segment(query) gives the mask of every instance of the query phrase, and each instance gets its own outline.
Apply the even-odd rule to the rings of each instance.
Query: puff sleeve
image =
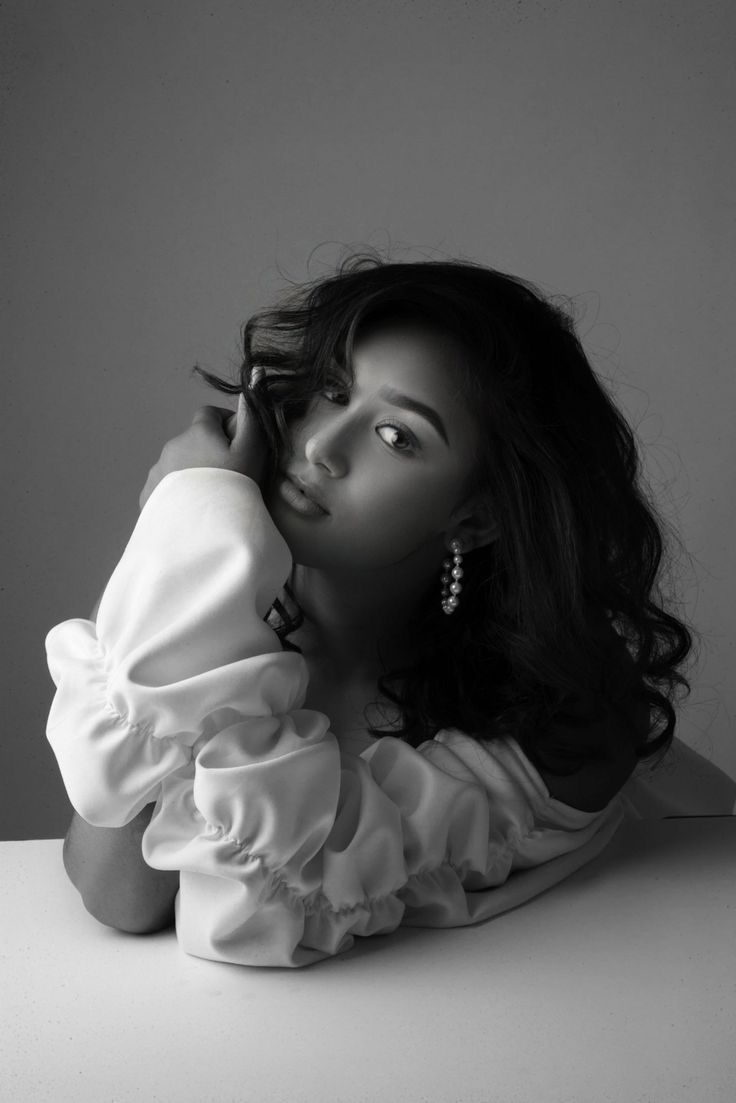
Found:
[[[306,663],[299,653],[285,652],[263,618],[292,568],[289,551],[266,511],[256,485],[239,473],[197,468],[167,476],[152,495],[102,599],[97,622],[68,621],[49,632],[46,649],[57,689],[47,730],[74,807],[90,823],[121,826],[153,799],[157,804],[143,838],[143,855],[149,866],[181,872],[176,907],[177,936],[184,950],[197,956],[248,965],[301,967],[350,949],[356,937],[390,932],[400,925],[460,926],[488,919],[539,894],[594,857],[608,842],[623,817],[619,798],[596,813],[579,812],[552,799],[541,778],[513,739],[481,743],[458,731],[445,731],[416,749],[391,736],[375,739],[357,754],[340,742],[323,713],[303,708],[307,684]]]
[[[142,511],[129,542],[102,596],[96,623],[78,618],[56,625],[46,636],[47,663],[56,688],[47,723],[47,733],[73,807],[91,825],[123,826],[158,795],[160,780],[176,770],[190,768],[196,750],[233,717],[288,710],[304,691],[306,676],[300,656],[282,651],[277,636],[263,619],[292,568],[289,550],[264,508],[257,485],[242,474],[207,468],[171,473],[157,486]]]
[[[379,739],[359,755],[342,752],[333,733],[304,732],[299,710],[286,719],[236,724],[218,734],[197,755],[194,780],[172,777],[163,782],[161,797],[143,839],[143,855],[153,868],[181,870],[176,909],[177,935],[184,950],[196,956],[249,965],[304,966],[350,949],[356,937],[391,932],[400,925],[451,927],[479,922],[516,906],[547,889],[599,854],[623,819],[618,799],[596,814],[574,810],[552,799],[539,776],[512,739],[482,745],[460,732],[446,731],[416,750],[390,735]]]

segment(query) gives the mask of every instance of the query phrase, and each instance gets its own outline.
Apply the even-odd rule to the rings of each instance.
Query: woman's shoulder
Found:
[[[551,723],[544,739],[535,738],[534,732],[519,736],[519,744],[544,781],[552,797],[581,811],[592,812],[600,811],[614,799],[632,775],[639,760],[636,740],[632,736],[631,717],[622,718],[619,712],[607,708],[600,716],[559,716]],[[645,734],[648,723],[648,708],[643,707],[636,719],[636,730]]]
[[[602,694],[601,686],[583,698],[568,700],[563,709],[551,720],[541,739],[534,731],[519,737],[519,742],[541,776],[553,798],[582,811],[593,812],[601,811],[616,797],[633,773],[639,761],[637,750],[646,740],[649,731],[650,713],[649,704],[635,692],[642,682],[636,680],[617,705],[601,706]],[[615,681],[622,675],[630,681],[634,673],[634,666],[625,641],[607,618],[601,614],[591,619],[592,638],[603,648],[607,667],[618,672]]]
[[[586,812],[599,812],[606,808],[620,792],[631,776],[638,762],[635,750],[627,741],[621,741],[611,747],[604,756],[588,762],[570,775],[555,773],[542,763],[538,763],[536,767],[547,787],[551,797],[575,809]]]

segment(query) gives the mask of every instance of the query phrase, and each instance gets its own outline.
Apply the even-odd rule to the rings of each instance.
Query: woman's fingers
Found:
[[[231,440],[231,447],[235,449],[244,447],[246,435],[249,429],[249,411],[242,392],[239,397],[237,411],[229,417],[228,425],[228,429]]]
[[[237,411],[231,415],[228,427],[231,438],[230,449],[238,464],[238,469],[249,476],[260,485],[265,474],[268,445],[262,429],[241,392],[239,398]]]
[[[249,447],[252,439],[259,431],[253,420],[244,397],[241,392],[236,412],[229,408],[213,406],[204,406],[199,408],[194,415],[192,423],[207,426],[225,433],[230,443],[231,450],[241,451]]]
[[[241,473],[258,482],[262,479],[265,466],[266,447],[262,432],[241,394],[237,409],[214,406],[202,406],[194,413],[191,425],[181,433],[164,444],[159,460],[150,470],[148,478],[139,499],[141,510],[157,485],[170,473],[198,467],[219,468]]]
[[[231,417],[233,413],[232,409],[215,406],[207,405],[199,408],[196,412],[192,420],[192,424],[202,423],[222,428],[226,420]]]

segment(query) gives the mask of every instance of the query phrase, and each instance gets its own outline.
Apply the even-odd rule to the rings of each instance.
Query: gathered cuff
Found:
[[[58,678],[58,689],[49,714],[47,736],[57,758],[70,801],[81,817],[94,826],[120,827],[127,823],[157,797],[161,779],[191,762],[197,732],[158,733],[152,724],[133,720],[109,695],[109,677],[103,649],[97,639],[91,622],[77,620],[58,625],[46,638],[50,669]]]
[[[132,667],[113,669],[109,654],[97,636],[95,623],[72,619],[53,628],[46,638],[48,665],[57,687],[45,732],[55,754],[70,801],[81,817],[94,826],[120,827],[131,821],[146,804],[156,801],[162,779],[192,763],[199,751],[228,723],[249,715],[252,730],[273,724],[273,714],[292,707],[303,695],[306,678],[302,655],[280,652],[246,658],[213,672],[208,671],[165,685],[148,685],[132,680]]]
[[[292,567],[289,550],[267,513],[257,484],[239,473],[205,468],[173,472],[161,481],[142,510],[130,540],[103,593],[96,621],[71,619],[53,627],[46,637],[47,665],[57,688],[48,718],[47,733],[73,806],[86,821],[98,826],[123,826],[157,796],[161,779],[189,765],[201,746],[238,717],[278,714],[298,706],[307,685],[306,666],[301,655],[283,652],[276,634],[263,619]]]

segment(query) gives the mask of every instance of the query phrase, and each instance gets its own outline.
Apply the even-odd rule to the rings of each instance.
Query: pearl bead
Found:
[[[461,566],[462,560],[462,546],[459,540],[453,539],[450,543],[450,550],[453,559],[447,558],[443,561],[441,580],[442,585],[441,608],[445,614],[451,614],[459,606],[459,599],[457,595],[461,592],[462,586],[458,580],[463,577],[464,572]]]

